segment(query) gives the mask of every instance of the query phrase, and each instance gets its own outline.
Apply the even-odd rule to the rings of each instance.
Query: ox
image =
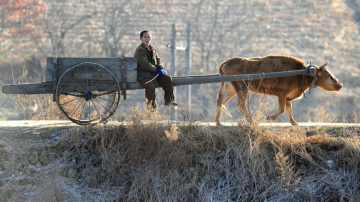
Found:
[[[226,82],[222,82],[221,87],[217,96],[217,110],[215,120],[216,124],[220,125],[220,118],[222,109],[231,116],[224,105],[236,94],[238,99],[237,106],[251,124],[253,121],[251,115],[247,109],[246,106],[247,95],[249,91],[254,93],[270,95],[278,97],[279,108],[276,114],[267,117],[266,120],[276,120],[280,114],[282,114],[286,108],[288,114],[289,120],[292,125],[298,125],[294,119],[292,113],[292,101],[301,97],[304,93],[311,85],[312,82],[315,88],[317,86],[327,91],[340,91],[343,85],[327,68],[326,64],[319,67],[315,65],[311,65],[316,68],[316,76],[312,77],[308,75],[302,75],[261,79],[249,80],[245,80]],[[219,67],[219,75],[249,74],[277,72],[284,71],[299,70],[307,68],[304,62],[296,58],[287,56],[270,55],[265,57],[247,58],[236,57],[224,61]]]

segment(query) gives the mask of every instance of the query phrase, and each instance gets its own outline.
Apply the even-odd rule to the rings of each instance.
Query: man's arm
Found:
[[[137,58],[138,63],[143,70],[155,73],[156,71],[157,73],[157,67],[149,62],[145,51],[139,48],[137,48],[135,52],[134,57]]]

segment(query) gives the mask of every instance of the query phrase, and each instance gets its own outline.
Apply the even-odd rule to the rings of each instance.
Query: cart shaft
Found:
[[[247,80],[258,79],[273,78],[277,77],[294,76],[299,75],[308,74],[309,70],[307,69],[303,69],[301,70],[287,71],[279,72],[263,73],[251,74],[231,75],[227,75],[221,76],[213,74],[213,75],[190,76],[183,77],[185,76],[173,77],[173,86],[194,85],[199,84],[212,83],[227,82],[232,81]],[[129,83],[127,89],[125,90],[143,89],[143,86],[139,83]],[[156,83],[155,83],[156,87],[161,87]]]
[[[287,71],[279,72],[263,73],[253,74],[231,75],[226,75],[222,76],[216,75],[187,76],[173,77],[173,86],[192,85],[198,84],[213,83],[225,82],[242,80],[261,79],[278,77],[293,76],[299,75],[308,74],[309,70],[307,68],[302,70]],[[5,94],[49,94],[53,93],[53,82],[44,82],[40,83],[28,84],[24,84],[2,85],[2,92]],[[125,88],[121,85],[120,86],[121,90],[130,90],[143,89],[144,87],[138,82],[128,82]],[[103,85],[99,85],[99,91],[111,91],[113,86],[114,85],[105,84]],[[69,90],[66,92],[75,92],[73,91],[81,92],[81,89],[75,89],[69,85]],[[156,82],[156,87],[160,87],[159,86]]]
[[[39,83],[27,84],[28,83],[20,84],[16,84],[4,85],[2,86],[2,90],[3,94],[52,94],[53,92],[53,83],[51,82],[41,82],[43,83]]]

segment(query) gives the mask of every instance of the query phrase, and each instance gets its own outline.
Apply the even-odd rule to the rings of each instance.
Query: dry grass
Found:
[[[53,148],[61,152],[62,162],[76,169],[76,176],[79,180],[80,190],[74,190],[63,184],[62,179],[50,178],[39,181],[39,193],[30,197],[29,201],[67,201],[78,200],[97,201],[101,200],[120,201],[314,201],[356,201],[360,199],[359,183],[360,141],[358,128],[336,127],[332,128],[316,127],[312,128],[294,127],[283,128],[279,127],[262,127],[239,120],[239,126],[231,128],[198,126],[195,122],[189,121],[185,127],[162,121],[167,114],[149,113],[138,106],[126,113],[126,117],[117,117],[120,121],[75,129],[62,136]],[[54,113],[56,105],[40,103],[38,99],[51,104],[47,97],[19,97],[17,105],[26,107],[24,103],[39,102],[43,111],[28,117],[34,120],[43,118],[62,119],[61,115]],[[319,109],[317,119],[322,122],[335,122],[323,109]],[[260,110],[255,112],[254,120],[260,122],[264,117]]]
[[[282,128],[268,128],[240,123],[237,128],[211,127],[199,127],[192,124],[180,127],[169,123],[164,125],[161,121],[161,116],[157,114],[149,115],[139,112],[132,114],[132,122],[121,122],[112,125],[94,126],[72,131],[57,142],[56,148],[61,151],[80,156],[75,165],[83,186],[95,189],[109,189],[115,187],[116,191],[109,195],[118,201],[274,201],[287,201],[291,200],[312,201],[328,200],[333,201],[357,201],[360,197],[358,178],[360,157],[358,128],[317,128],[305,129],[300,127]]]
[[[27,120],[62,120],[67,119],[65,115],[61,113],[57,106],[55,102],[52,102],[52,95],[48,94],[34,94],[30,95],[16,95],[12,96],[12,97],[14,104],[14,108]]]

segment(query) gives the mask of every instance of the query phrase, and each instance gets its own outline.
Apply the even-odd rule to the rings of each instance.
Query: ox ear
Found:
[[[327,63],[324,64],[319,67],[319,68],[322,72],[324,69],[324,68],[329,64]]]

